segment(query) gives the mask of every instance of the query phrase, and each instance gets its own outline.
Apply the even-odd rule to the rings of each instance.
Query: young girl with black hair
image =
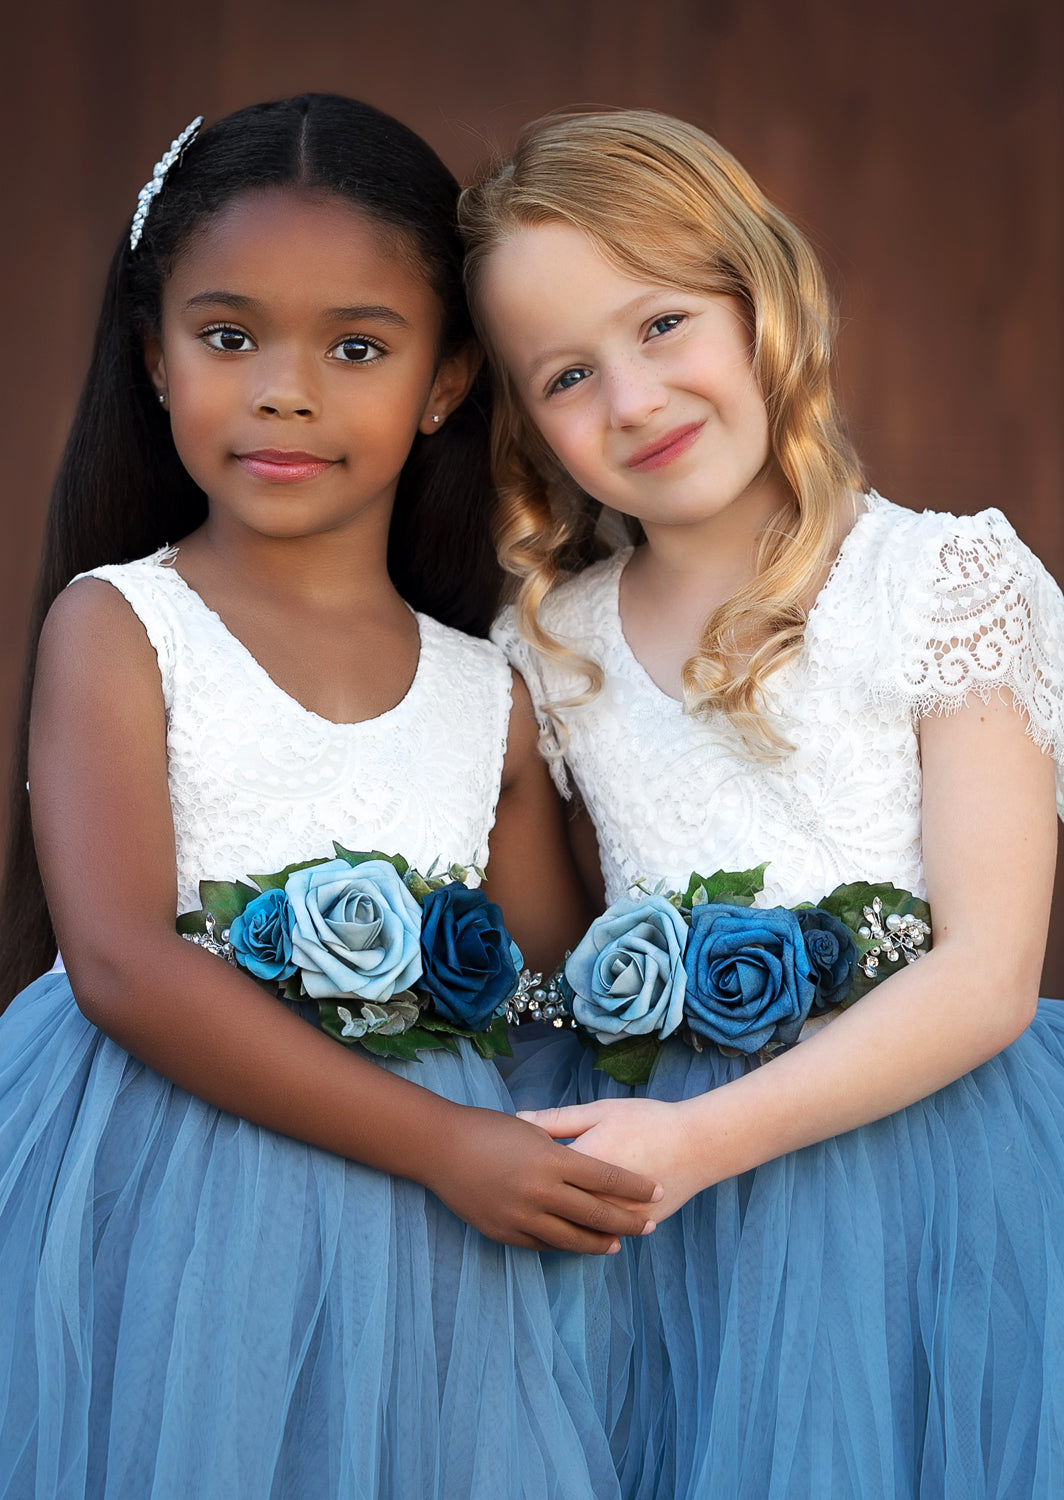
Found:
[[[93,359],[52,503],[39,596],[35,685],[16,797],[4,936],[8,993],[49,966],[55,951],[49,915],[66,965],[20,990],[0,1026],[0,1496],[142,1497],[599,1497],[616,1492],[611,1465],[585,1389],[584,1351],[566,1352],[551,1322],[536,1248],[615,1251],[618,1235],[643,1231],[652,1184],[567,1149],[512,1115],[494,1067],[478,1052],[516,962],[490,903],[431,872],[490,860],[491,895],[534,891],[516,936],[532,961],[565,940],[563,836],[534,746],[534,724],[501,653],[482,638],[498,582],[482,539],[489,496],[483,412],[461,286],[453,178],[424,143],[388,116],[346,99],[312,95],[247,109],[176,141],[157,169],[112,263]],[[452,1011],[482,972],[458,961],[475,938],[494,988],[485,1014]],[[429,901],[452,912],[458,954],[430,952]],[[322,1034],[327,1015],[348,1039],[366,1038],[376,1057]],[[245,904],[213,921],[222,888]],[[318,997],[323,1027],[307,1024],[310,997]]]
[[[498,544],[520,587],[497,636],[528,677],[558,777],[576,782],[594,826],[609,909],[575,949],[565,968],[588,1048],[566,1038],[535,1050],[510,1080],[525,1101],[555,1136],[662,1181],[659,1231],[606,1269],[617,1310],[615,1352],[631,1383],[613,1396],[611,1424],[624,1495],[642,1500],[1052,1500],[1064,1490],[1064,1005],[1036,998],[1049,913],[1064,756],[1064,599],[1003,515],[914,514],[865,489],[833,400],[830,301],[811,247],[724,149],[695,128],[650,112],[625,111],[543,119],[461,201],[474,310],[497,367]]]

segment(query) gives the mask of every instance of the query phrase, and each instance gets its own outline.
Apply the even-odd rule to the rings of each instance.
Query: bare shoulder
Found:
[[[124,665],[132,665],[138,660],[146,667],[155,666],[155,656],[144,628],[133,609],[118,589],[101,579],[84,577],[71,584],[58,595],[49,609],[40,635],[39,660],[43,663],[58,658],[82,662],[91,657],[118,653]]]
[[[86,577],[69,585],[54,601],[45,620],[39,640],[34,691],[34,715],[44,712],[57,697],[67,714],[91,699],[97,706],[121,704],[124,718],[130,710],[162,712],[162,693],[158,661],[141,621],[121,593],[106,581]]]
[[[507,787],[527,773],[530,768],[541,762],[538,747],[539,729],[529,689],[520,673],[511,667],[512,688],[511,705],[506,753],[503,774],[503,788]]]

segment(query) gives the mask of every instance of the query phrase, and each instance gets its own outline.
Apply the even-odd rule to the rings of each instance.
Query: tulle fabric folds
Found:
[[[627,1368],[628,1390],[602,1398],[626,1500],[927,1500],[1051,1500],[1064,1494],[1064,1003],[1044,1000],[1030,1029],[1004,1053],[944,1090],[884,1120],[788,1156],[697,1196],[646,1240],[626,1244],[625,1272],[610,1267],[614,1338],[632,1342],[614,1353],[614,1368]],[[624,1094],[570,1038],[531,1049],[509,1080],[519,1107]],[[669,1043],[645,1092],[660,1098],[689,1097],[737,1076],[743,1062]]]
[[[618,1493],[609,1453],[586,1386],[602,1382],[609,1340],[599,1334],[600,1366],[589,1362],[585,1334],[596,1318],[584,1301],[584,1270],[574,1258],[559,1258],[570,1350],[552,1320],[539,1255],[497,1246],[466,1226],[424,1190],[263,1130],[205,1105],[136,1062],[82,1018],[63,975],[45,977],[19,996],[0,1023],[0,1491],[5,1500],[189,1500],[407,1500],[510,1500],[598,1500]],[[495,1108],[511,1107],[495,1070],[463,1046],[462,1055],[437,1054],[395,1069],[459,1101]]]

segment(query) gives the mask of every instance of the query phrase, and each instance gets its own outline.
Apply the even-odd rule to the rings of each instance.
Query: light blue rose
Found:
[[[367,1001],[384,1001],[415,983],[422,974],[420,943],[421,916],[419,907],[392,865],[376,859],[353,867],[341,858],[292,873],[284,887],[293,911],[292,954],[301,971],[306,992],[319,1000],[353,996]]]
[[[686,978],[683,961],[688,926],[679,911],[660,896],[637,899],[621,898],[597,919],[566,962],[565,975],[574,992],[573,1017],[605,1045],[626,1036],[655,1034],[666,1038],[682,1021]]]

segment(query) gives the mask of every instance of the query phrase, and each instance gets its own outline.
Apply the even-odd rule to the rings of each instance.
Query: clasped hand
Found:
[[[637,1236],[653,1230],[661,1190],[655,1178],[557,1143],[550,1132],[521,1118],[488,1109],[476,1109],[474,1121],[465,1107],[445,1140],[439,1142],[424,1183],[459,1216],[493,1240],[537,1250],[553,1249],[595,1254],[614,1253],[620,1248],[618,1236]]]
[[[569,1140],[573,1151],[610,1162],[662,1185],[662,1195],[652,1203],[651,1213],[656,1222],[663,1221],[714,1179],[708,1174],[690,1132],[682,1107],[669,1102],[643,1098],[604,1099],[588,1104],[520,1112],[519,1117],[544,1129],[554,1140]]]

